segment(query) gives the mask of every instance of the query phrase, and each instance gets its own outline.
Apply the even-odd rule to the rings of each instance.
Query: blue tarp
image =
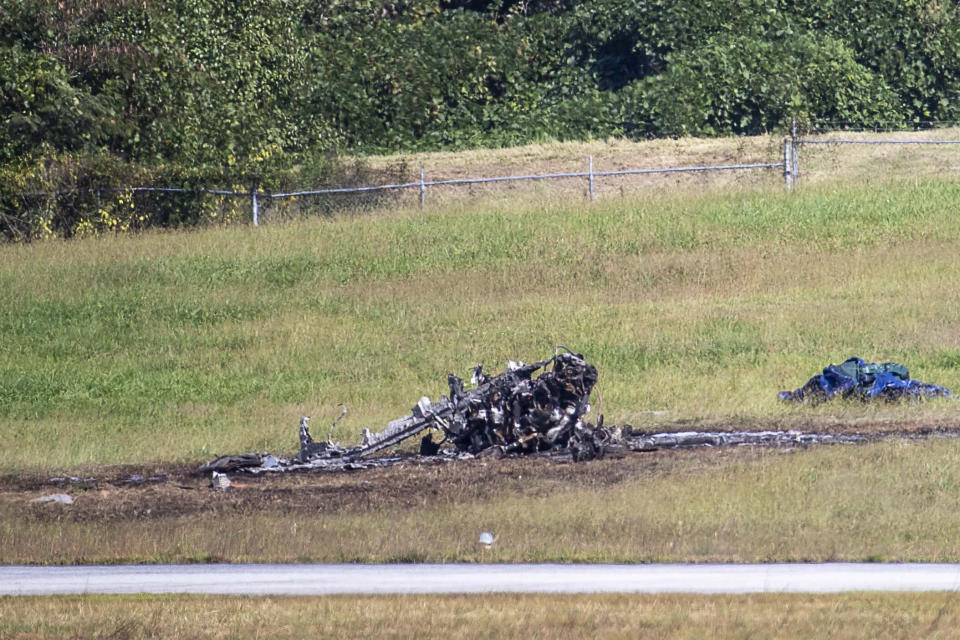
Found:
[[[845,398],[855,398],[866,401],[877,399],[894,400],[904,398],[921,399],[937,397],[951,397],[951,392],[944,387],[910,379],[907,368],[897,363],[868,363],[856,356],[839,365],[831,364],[823,369],[823,373],[813,377],[802,387],[793,391],[780,391],[779,396],[782,401],[791,401],[809,403],[818,403],[837,396]]]

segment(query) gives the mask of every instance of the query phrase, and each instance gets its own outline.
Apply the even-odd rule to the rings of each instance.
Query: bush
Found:
[[[629,120],[642,122],[641,131],[663,135],[715,135],[728,133],[757,134],[785,128],[793,116],[884,125],[900,121],[899,100],[880,78],[855,61],[852,53],[840,42],[824,37],[804,35],[774,42],[745,36],[711,38],[704,46],[669,56],[667,69],[663,74],[637,81],[624,90],[625,117]]]
[[[66,154],[46,149],[17,162],[0,165],[0,231],[7,239],[24,242],[51,237],[69,238],[107,232],[117,233],[153,228],[174,228],[200,225],[241,223],[251,220],[251,203],[248,197],[204,193],[208,189],[224,190],[247,194],[256,184],[261,191],[273,192],[354,184],[368,184],[379,179],[362,163],[348,163],[333,154],[316,154],[306,157],[281,155],[282,160],[251,165],[185,167],[181,164],[146,165],[127,162],[111,154]],[[288,216],[296,212],[328,213],[345,208],[364,208],[382,203],[391,194],[373,193],[360,196],[342,196],[312,199],[289,208],[290,202],[271,203],[267,198],[261,199],[265,212],[273,203]],[[177,188],[184,192],[138,191],[130,187]]]

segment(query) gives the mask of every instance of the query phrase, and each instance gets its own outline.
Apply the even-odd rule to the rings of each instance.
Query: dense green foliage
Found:
[[[158,4],[123,0],[5,0],[0,17],[0,78],[4,79],[0,159],[11,161],[46,144],[58,151],[108,151],[136,161],[259,162],[276,153],[343,146],[370,149],[444,148],[628,132],[652,136],[690,131],[756,133],[778,127],[791,115],[867,122],[958,117],[953,99],[960,85],[960,22],[951,4],[928,0],[900,2],[787,2],[772,0],[606,0],[588,3],[435,2],[424,0],[395,4],[374,0],[167,0]],[[683,96],[685,114],[676,114],[664,104],[669,96]]]
[[[93,0],[0,0],[0,161],[17,180],[0,180],[0,192],[47,188],[53,183],[26,179],[25,164],[60,167],[63,156],[107,155],[140,165],[156,184],[170,177],[156,165],[172,164],[210,175],[269,178],[307,158],[335,150],[373,151],[460,148],[612,135],[753,134],[782,128],[791,117],[882,125],[960,118],[960,22],[955,5],[937,0],[804,0],[603,0],[581,4],[566,0],[467,0],[387,2],[383,0]],[[23,204],[7,198],[0,205],[7,214]]]

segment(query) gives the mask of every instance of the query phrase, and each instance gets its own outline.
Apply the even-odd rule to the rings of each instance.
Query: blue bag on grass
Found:
[[[835,397],[856,398],[864,401],[877,399],[894,400],[905,398],[920,399],[939,397],[951,397],[951,392],[944,387],[911,379],[907,368],[900,364],[891,362],[883,363],[868,363],[857,357],[852,357],[838,365],[832,364],[824,368],[822,373],[811,378],[804,386],[792,391],[781,391],[778,396],[782,401],[815,404]]]

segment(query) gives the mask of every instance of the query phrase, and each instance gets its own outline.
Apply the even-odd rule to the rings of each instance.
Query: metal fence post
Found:
[[[589,158],[589,196],[590,202],[594,202],[594,179],[593,158],[592,154]]]
[[[258,193],[258,183],[254,182],[251,190],[252,212],[252,216],[253,226],[259,226]]]
[[[425,168],[421,167],[420,174],[420,209],[424,208],[425,203],[426,187],[424,176],[424,169]]]
[[[786,189],[791,191],[792,187],[792,161],[791,142],[790,138],[784,138],[783,157],[784,177]]]
[[[794,185],[799,184],[800,173],[799,168],[799,145],[795,139],[791,144],[792,150],[792,163],[793,179]]]
[[[791,157],[792,179],[795,186],[799,181],[799,147],[797,137],[797,118],[793,116],[791,126]]]

